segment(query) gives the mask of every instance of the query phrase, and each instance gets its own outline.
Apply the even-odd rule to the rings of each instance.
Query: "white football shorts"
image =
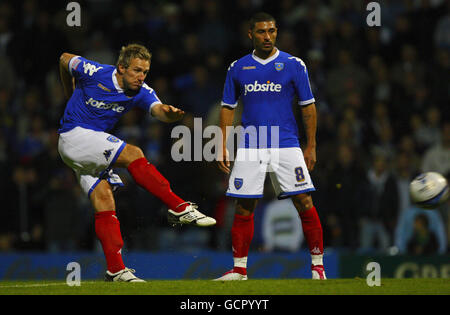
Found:
[[[83,191],[89,196],[101,180],[104,179],[110,183],[114,190],[123,184],[119,176],[113,172],[111,168],[119,156],[126,144],[125,142],[112,135],[105,132],[91,130],[80,127],[76,127],[68,132],[61,133],[59,137],[58,148],[59,153],[64,163],[73,169],[81,186]]]
[[[269,172],[272,184],[279,199],[287,198],[292,195],[314,191],[315,189],[305,162],[302,150],[298,147],[290,148],[266,148],[262,149],[250,148],[238,148],[232,171],[229,180],[229,186],[226,195],[228,196],[242,198],[259,198],[263,197],[264,184],[267,172]]]

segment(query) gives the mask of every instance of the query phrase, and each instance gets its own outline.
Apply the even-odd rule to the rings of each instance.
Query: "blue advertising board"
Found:
[[[202,251],[197,253],[147,252],[130,252],[124,253],[124,261],[126,266],[136,270],[136,275],[145,279],[165,279],[169,280],[184,279],[214,279],[232,268],[233,264],[231,253],[227,252]],[[8,253],[0,254],[0,280],[30,280],[65,279],[69,271],[65,269],[70,262],[76,262],[81,266],[81,279],[102,279],[106,269],[104,257],[102,253],[85,253],[76,252],[60,254],[38,253]],[[298,253],[250,253],[248,261],[248,272],[249,278],[257,279],[268,278],[311,278],[310,257],[309,252],[300,252]],[[338,278],[338,255],[333,252],[325,255],[324,262],[328,278]]]

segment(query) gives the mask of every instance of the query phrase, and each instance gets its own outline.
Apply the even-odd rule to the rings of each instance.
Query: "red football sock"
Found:
[[[120,224],[116,216],[115,217],[116,211],[105,211],[103,212],[99,212],[95,214],[95,230],[96,234],[102,245],[103,250],[106,260],[107,266],[107,270],[112,273],[115,273],[125,268],[124,264],[122,259],[121,250],[123,246],[123,241],[120,230]]]
[[[304,235],[308,245],[311,255],[323,255],[323,235],[321,223],[315,207],[314,206],[310,209],[302,212],[300,212],[300,216]]]
[[[246,268],[246,259],[240,264],[236,262],[239,261],[239,258],[247,257],[254,232],[254,216],[253,212],[250,216],[246,216],[235,214],[231,232],[232,239],[233,255],[235,261],[235,265],[234,269],[239,268]],[[240,274],[244,274],[245,270],[241,270]]]
[[[129,164],[128,170],[137,184],[158,198],[172,210],[178,212],[182,211],[189,205],[184,204],[178,207],[181,204],[186,202],[171,191],[170,184],[159,172],[153,165],[149,163],[145,157],[142,158],[138,159]]]

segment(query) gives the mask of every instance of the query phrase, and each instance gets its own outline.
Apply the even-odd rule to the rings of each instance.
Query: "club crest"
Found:
[[[107,137],[107,140],[113,143],[118,143],[120,140],[116,137],[111,135]]]
[[[243,186],[243,179],[241,178],[235,178],[234,183],[235,188],[238,190]]]
[[[276,62],[275,64],[274,62],[275,69],[278,71],[280,71],[284,69],[284,63]]]

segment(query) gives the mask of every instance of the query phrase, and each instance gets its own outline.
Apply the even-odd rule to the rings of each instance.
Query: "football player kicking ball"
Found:
[[[172,192],[169,183],[145,157],[141,149],[107,133],[124,114],[135,106],[140,107],[159,120],[170,123],[177,121],[183,117],[183,111],[170,105],[162,104],[154,90],[144,83],[150,68],[151,54],[145,47],[134,43],[122,48],[116,66],[102,64],[68,53],[63,53],[60,58],[60,74],[65,94],[69,100],[60,124],[58,149],[62,160],[74,170],[82,189],[90,199],[95,211],[95,232],[102,245],[107,265],[105,280],[110,281],[143,282],[134,275],[134,270],[125,267],[122,259],[121,250],[123,243],[116,211],[113,190],[123,185],[119,176],[113,172],[113,167],[127,168],[135,182],[168,206],[168,221],[172,224],[188,224],[205,227],[214,225],[216,221],[198,211],[195,204],[184,200]]]
[[[247,257],[254,230],[254,212],[258,199],[262,197],[266,172],[269,171],[273,186],[279,198],[291,198],[299,214],[304,234],[308,245],[312,260],[312,279],[326,279],[323,263],[323,240],[321,223],[310,194],[315,189],[309,173],[314,167],[316,160],[316,116],[315,101],[310,86],[306,67],[302,60],[287,53],[278,50],[275,46],[277,31],[275,18],[265,13],[257,13],[251,20],[248,35],[253,42],[254,52],[232,63],[228,70],[223,96],[220,122],[223,134],[223,149],[218,160],[218,166],[223,172],[230,174],[229,185],[226,195],[236,198],[236,210],[231,232],[234,263],[234,268],[216,280],[247,280]],[[243,105],[242,122],[245,132],[237,151],[236,158],[231,172],[226,148],[227,138],[227,127],[232,125],[236,106],[239,98]],[[297,94],[301,108],[307,143],[305,150],[301,150],[299,142],[298,127],[292,109],[292,101]]]

